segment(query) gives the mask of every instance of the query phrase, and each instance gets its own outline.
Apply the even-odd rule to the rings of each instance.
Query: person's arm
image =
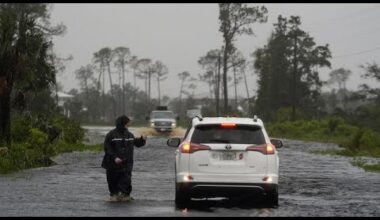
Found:
[[[133,135],[134,141],[134,145],[137,147],[141,147],[145,145],[146,144],[146,140],[144,139],[142,135],[141,136],[140,138],[134,138],[134,137]]]

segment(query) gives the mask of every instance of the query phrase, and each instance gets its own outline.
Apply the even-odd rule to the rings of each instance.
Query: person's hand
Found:
[[[137,141],[137,145],[140,146],[144,146],[146,144],[146,140],[141,134],[140,138],[136,139]]]
[[[122,161],[120,158],[116,157],[115,160],[114,160],[116,164],[120,164]]]

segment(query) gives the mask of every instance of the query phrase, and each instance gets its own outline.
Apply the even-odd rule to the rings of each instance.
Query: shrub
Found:
[[[328,129],[327,128],[328,135],[332,135],[335,134],[336,129],[339,125],[344,123],[344,120],[342,118],[335,116],[333,117],[331,117],[327,119],[327,123]]]
[[[14,114],[12,120],[11,126],[12,144],[8,151],[7,148],[0,148],[0,173],[7,173],[18,170],[43,166],[51,166],[54,162],[49,158],[63,152],[67,152],[89,150],[102,151],[104,146],[100,145],[84,145],[82,142],[85,132],[81,127],[79,123],[72,120],[68,119],[61,115],[50,116],[42,115]]]
[[[42,131],[36,128],[31,128],[29,134],[30,132],[30,135],[25,144],[26,147],[30,149],[33,149],[41,154],[42,157],[48,157],[54,155],[55,153],[53,145],[51,145],[48,141],[48,135]]]
[[[292,108],[290,107],[281,107],[283,108],[279,108],[276,112],[276,121],[281,122],[289,121],[291,120],[292,112]],[[297,107],[295,110],[295,115],[297,119],[304,119],[305,117],[304,113],[299,109]]]
[[[70,119],[68,119],[62,116],[55,116],[51,121],[52,126],[56,127],[57,128],[62,131],[61,135],[62,139],[68,143],[78,143],[82,141],[84,137],[85,131],[81,127],[79,122],[76,122]]]
[[[31,126],[31,118],[26,115],[14,114],[16,115],[12,115],[11,132],[11,137],[14,142],[20,142],[25,141],[25,140],[29,135],[29,131],[32,127]]]

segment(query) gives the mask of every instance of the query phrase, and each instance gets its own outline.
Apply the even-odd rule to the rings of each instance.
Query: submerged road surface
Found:
[[[53,159],[58,165],[47,167],[31,169],[7,175],[0,175],[0,216],[153,216],[380,216],[380,174],[367,172],[350,164],[350,159],[345,157],[317,155],[309,152],[316,150],[337,148],[332,144],[324,144],[320,143],[284,140],[285,147],[279,149],[280,165],[279,194],[279,208],[261,208],[259,204],[249,205],[240,202],[227,200],[208,200],[192,201],[187,209],[176,209],[174,202],[174,149],[166,145],[167,137],[148,137],[147,146],[135,149],[135,163],[132,177],[133,187],[132,195],[136,200],[130,203],[110,203],[104,201],[109,197],[104,169],[100,168],[103,152],[78,152],[61,154]],[[94,143],[103,141],[104,135],[109,128],[89,127],[89,141]]]

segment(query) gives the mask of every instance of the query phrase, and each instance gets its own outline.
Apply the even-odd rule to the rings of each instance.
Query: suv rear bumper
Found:
[[[277,184],[269,183],[219,183],[194,182],[183,182],[179,183],[176,183],[178,191],[182,193],[186,194],[194,198],[217,197],[228,197],[250,195],[254,195],[263,196],[272,191],[276,188]]]

